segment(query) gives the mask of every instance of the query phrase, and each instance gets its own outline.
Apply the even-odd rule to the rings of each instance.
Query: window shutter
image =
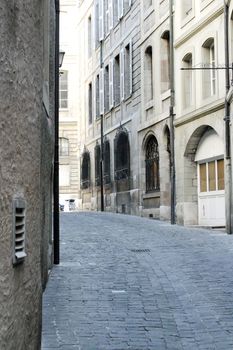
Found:
[[[114,105],[114,85],[113,68],[113,59],[110,59],[109,66],[109,86],[110,102],[110,109],[112,109]]]
[[[100,114],[103,115],[104,113],[104,70],[105,69],[101,68],[100,73]]]
[[[101,42],[104,38],[104,0],[99,0],[99,39]]]
[[[109,0],[109,28],[110,30],[113,29],[113,25],[114,27],[113,22],[113,1],[115,0]]]
[[[129,66],[130,72],[129,70],[130,84],[130,95],[132,95],[133,91],[133,67],[132,63],[133,55],[132,46],[133,48],[132,41],[133,40],[130,40],[129,47],[129,56],[130,54],[129,61],[130,61]]]
[[[124,11],[124,0],[118,0],[118,19],[121,19],[123,17]]]
[[[124,99],[125,88],[124,79],[125,72],[124,61],[124,48],[122,48],[120,52],[120,83],[121,97],[121,101],[125,100]]]

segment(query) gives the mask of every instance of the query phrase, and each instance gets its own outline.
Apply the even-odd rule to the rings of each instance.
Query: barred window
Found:
[[[150,136],[147,142],[146,149],[146,157],[145,161],[146,169],[146,191],[148,192],[157,191],[160,189],[159,172],[159,157],[158,144],[157,140],[154,136]]]
[[[89,188],[90,184],[90,155],[88,151],[85,151],[82,156],[81,176],[81,185],[82,189],[86,189]]]
[[[117,135],[117,136],[115,140],[115,179],[117,180],[128,179],[130,174],[130,148],[129,143],[128,136],[127,132],[123,131]]]

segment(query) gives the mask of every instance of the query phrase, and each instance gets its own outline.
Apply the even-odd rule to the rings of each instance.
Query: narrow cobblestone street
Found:
[[[96,213],[63,213],[61,217],[61,265],[53,268],[44,297],[43,308],[43,333],[42,350],[58,349],[67,350],[144,350],[183,349],[187,350],[208,349],[229,350],[233,349],[233,237],[219,231],[185,228],[167,223],[130,216]]]

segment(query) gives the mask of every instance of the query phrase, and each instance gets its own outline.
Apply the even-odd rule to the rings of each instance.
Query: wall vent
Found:
[[[13,264],[15,265],[22,262],[26,256],[25,249],[25,218],[26,208],[25,201],[21,199],[15,199],[13,203]]]

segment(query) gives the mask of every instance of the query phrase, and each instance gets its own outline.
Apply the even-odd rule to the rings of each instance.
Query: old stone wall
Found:
[[[43,2],[24,0],[16,1],[11,0],[0,3],[0,31],[2,52],[1,56],[0,75],[1,88],[0,105],[0,232],[1,241],[0,274],[0,350],[31,350],[40,349],[41,312],[42,282],[46,280],[46,273],[44,269],[41,278],[42,262],[48,262],[48,236],[51,229],[51,188],[52,164],[53,120],[47,114],[43,105],[42,97],[43,75]],[[25,224],[25,248],[26,256],[23,262],[13,267],[12,263],[13,249],[13,201],[16,197],[24,200],[26,205]]]

